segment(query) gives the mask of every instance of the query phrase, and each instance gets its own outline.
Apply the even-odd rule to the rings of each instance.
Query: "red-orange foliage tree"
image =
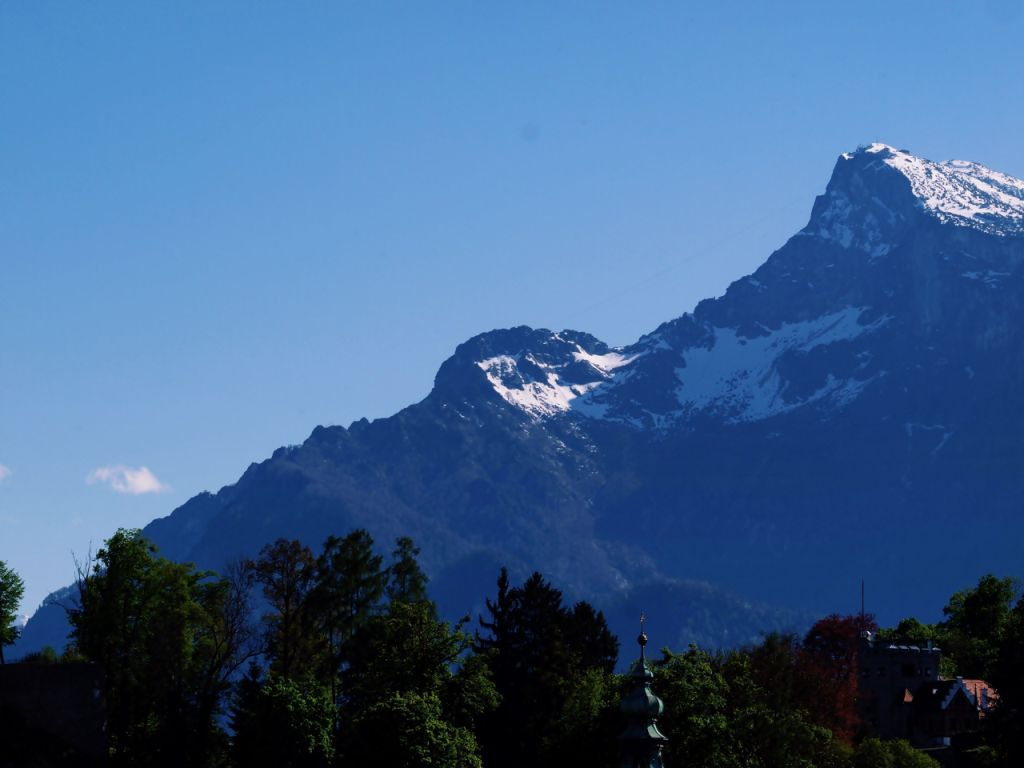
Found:
[[[863,630],[874,631],[878,628],[873,616],[843,616],[832,614],[815,623],[805,637],[797,659],[802,705],[816,723],[830,729],[836,738],[850,744],[861,725],[857,704],[859,671],[858,658],[858,638]]]

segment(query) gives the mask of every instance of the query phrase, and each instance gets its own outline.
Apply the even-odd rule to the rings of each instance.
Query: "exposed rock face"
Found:
[[[1024,183],[969,162],[933,163],[878,143],[840,157],[825,193],[815,201],[810,222],[751,275],[627,347],[613,349],[586,333],[515,328],[482,334],[462,344],[441,367],[429,397],[389,418],[342,427],[317,427],[302,446],[280,450],[215,495],[201,494],[146,529],[167,555],[214,568],[279,536],[299,537],[316,547],[328,534],[365,526],[383,547],[400,534],[419,542],[437,600],[453,615],[481,605],[503,563],[520,577],[537,568],[573,597],[587,597],[626,622],[642,607],[673,629],[658,633],[670,643],[735,644],[807,615],[855,609],[859,579],[867,579],[870,608],[888,622],[900,612],[937,611],[947,596],[987,571],[1023,575],[1021,503],[1024,473]],[[790,614],[757,607],[764,602],[787,607]]]

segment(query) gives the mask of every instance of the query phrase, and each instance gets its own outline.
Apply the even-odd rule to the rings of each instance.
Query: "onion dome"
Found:
[[[648,639],[643,630],[644,616],[641,620],[641,631],[637,641],[640,647],[640,657],[631,667],[629,675],[632,684],[629,691],[622,700],[620,708],[626,719],[626,727],[619,736],[620,748],[622,755],[621,768],[662,768],[661,750],[668,739],[657,728],[657,719],[664,711],[664,703],[651,690],[654,674],[645,657],[645,648]]]

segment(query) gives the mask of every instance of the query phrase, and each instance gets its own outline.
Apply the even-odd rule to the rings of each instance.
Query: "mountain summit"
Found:
[[[969,162],[934,163],[879,143],[840,156],[824,194],[815,199],[809,222],[752,274],[624,348],[612,348],[587,333],[520,327],[481,334],[460,345],[440,369],[427,398],[386,419],[316,429],[301,446],[281,449],[216,494],[201,494],[145,529],[167,555],[215,569],[279,536],[298,537],[316,547],[327,535],[365,526],[383,548],[401,534],[419,543],[434,595],[451,616],[478,609],[503,564],[517,577],[539,569],[572,596],[592,599],[624,628],[641,606],[671,626],[668,643],[736,644],[810,616],[855,609],[860,579],[867,581],[870,609],[889,622],[906,612],[933,609],[986,571],[1024,576],[1019,542],[1024,536],[1024,445],[1024,182]]]
[[[810,224],[802,233],[863,250],[873,257],[883,256],[897,245],[922,214],[941,222],[1006,237],[1019,236],[1024,230],[1024,182],[989,169],[977,163],[956,160],[942,163],[935,163],[883,144],[877,143],[841,156],[825,194],[816,201]]]
[[[961,278],[989,284],[1010,274],[1001,270],[1014,262],[999,254],[990,264],[984,248],[974,253],[935,251],[929,241],[917,247],[918,240],[944,236],[960,242],[964,235],[948,231],[950,225],[1008,239],[1024,235],[1024,182],[963,160],[937,164],[880,143],[841,155],[825,193],[816,200],[809,224],[756,273],[733,284],[724,298],[702,303],[693,314],[668,323],[627,348],[612,349],[587,334],[520,329],[481,335],[462,347],[446,366],[465,365],[467,377],[485,378],[499,398],[536,421],[570,414],[594,420],[610,420],[637,428],[674,429],[701,415],[715,415],[727,422],[760,420],[812,404],[841,407],[857,397],[877,375],[865,353],[845,371],[829,370],[812,383],[807,380],[809,362],[824,354],[834,358],[841,349],[859,349],[898,315],[893,286],[869,278],[888,276],[915,279],[898,265],[874,262],[897,251],[940,254],[945,263],[962,265]]]

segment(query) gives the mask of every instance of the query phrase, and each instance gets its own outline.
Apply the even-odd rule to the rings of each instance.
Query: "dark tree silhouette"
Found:
[[[476,650],[485,656],[501,699],[499,707],[481,722],[481,738],[485,765],[496,768],[524,765],[545,766],[552,760],[544,744],[552,724],[562,720],[564,703],[571,699],[574,686],[586,671],[595,669],[610,674],[617,659],[618,642],[608,629],[603,615],[584,602],[569,610],[563,603],[562,594],[536,572],[520,587],[510,587],[507,569],[501,569],[496,599],[485,602],[490,619],[481,618],[476,643]]]
[[[4,646],[13,644],[19,636],[19,630],[14,624],[17,618],[17,612],[24,593],[24,583],[20,576],[3,561],[0,561],[0,664],[5,663],[4,654]]]

